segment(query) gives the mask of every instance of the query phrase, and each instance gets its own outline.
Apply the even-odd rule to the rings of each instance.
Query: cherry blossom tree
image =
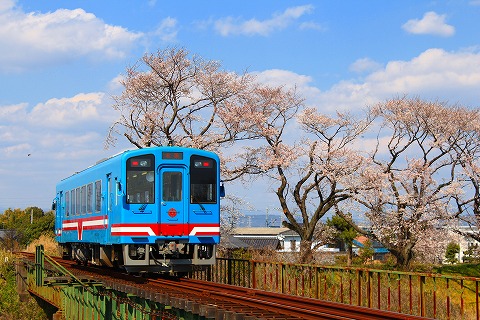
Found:
[[[128,67],[121,83],[124,87],[122,94],[114,97],[114,108],[120,112],[120,118],[111,126],[106,144],[115,144],[118,135],[123,135],[134,145],[139,148],[164,145],[177,145],[194,147],[202,149],[216,150],[219,145],[247,138],[244,125],[248,125],[240,118],[232,118],[228,111],[235,106],[242,105],[237,101],[247,93],[254,78],[246,74],[240,75],[222,70],[219,62],[207,60],[191,54],[186,50],[173,48],[145,55],[134,66]]]
[[[226,195],[226,197],[222,200],[221,209],[222,214],[221,219],[221,235],[230,235],[238,226],[240,219],[245,217],[244,210],[248,209],[248,210],[252,209],[250,205],[243,199],[233,195]]]
[[[373,114],[383,121],[378,136],[378,144],[371,157],[371,166],[361,174],[365,180],[371,187],[356,195],[356,199],[367,208],[366,215],[371,224],[371,233],[397,258],[397,265],[402,268],[408,268],[413,258],[417,244],[426,242],[431,230],[442,227],[442,223],[454,217],[447,204],[452,196],[460,193],[462,186],[456,173],[457,158],[452,155],[455,143],[463,138],[463,130],[458,127],[461,114],[458,109],[450,107],[444,103],[423,101],[405,97],[386,101],[372,107]]]
[[[276,185],[275,192],[286,219],[282,224],[301,236],[300,253],[300,262],[308,262],[312,261],[312,245],[322,227],[320,220],[336,204],[350,197],[352,192],[361,188],[354,177],[364,162],[359,153],[351,148],[352,144],[367,128],[371,121],[358,119],[349,114],[338,113],[334,116],[328,116],[320,113],[314,108],[303,109],[303,99],[298,97],[295,90],[287,90],[281,87],[261,87],[252,95],[249,104],[253,108],[250,121],[254,123],[252,135],[261,137],[258,146],[246,148],[245,157],[251,159],[251,171],[264,175],[273,180]]]
[[[480,110],[474,109],[458,108],[457,113],[457,120],[458,130],[461,130],[462,135],[461,139],[457,139],[453,144],[454,150],[454,155],[457,160],[457,164],[456,173],[462,186],[460,192],[452,195],[455,210],[460,221],[459,225],[467,223],[470,227],[470,230],[465,232],[463,228],[457,228],[456,232],[473,238],[480,242],[480,165],[479,161],[480,155]]]

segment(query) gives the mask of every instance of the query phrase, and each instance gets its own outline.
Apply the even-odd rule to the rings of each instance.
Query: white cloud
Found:
[[[15,4],[14,0],[4,0],[0,1],[0,13],[7,11],[11,9],[15,6]]]
[[[2,149],[2,153],[5,157],[9,157],[10,155],[15,154],[21,153],[23,157],[24,155],[28,156],[28,151],[31,150],[31,145],[26,143],[23,143],[15,145],[9,146],[8,146]]]
[[[310,76],[302,75],[286,70],[274,69],[258,72],[254,72],[251,74],[255,75],[256,79],[259,83],[265,84],[273,86],[283,86],[287,89],[295,89],[300,96],[306,99],[306,104],[308,105],[312,103],[321,93],[320,89],[317,88],[312,85],[313,80]]]
[[[86,12],[82,9],[69,10],[65,9],[59,9],[53,12],[44,13],[32,12],[25,12],[15,7],[12,1],[0,5],[0,72],[22,71],[28,68],[57,63],[61,61],[69,61],[81,57],[87,57],[105,59],[114,59],[123,58],[143,34],[131,32],[122,27],[107,24],[93,14]]]
[[[320,97],[320,101],[326,98],[330,110],[334,110],[335,106],[343,103],[345,107],[353,109],[382,100],[406,94],[433,100],[437,99],[454,103],[460,103],[467,106],[477,107],[480,100],[480,53],[476,52],[447,52],[441,49],[430,49],[408,61],[391,61],[382,69],[369,74],[361,81],[345,81],[338,83]]]
[[[322,31],[322,32],[327,30],[327,28],[321,24],[311,21],[307,22],[304,22],[300,24],[299,29],[302,30],[311,30]]]
[[[2,106],[0,109],[0,118],[5,121],[8,119],[10,119],[23,120],[25,116],[25,110],[28,104],[24,103],[19,103],[21,104]]]
[[[53,128],[63,128],[68,127],[72,129],[80,126],[85,129],[85,123],[100,122],[107,122],[112,119],[108,116],[111,116],[111,112],[104,112],[113,108],[107,109],[105,101],[105,93],[80,93],[73,97],[69,98],[54,98],[42,103],[37,104],[27,116],[29,122],[38,126]],[[48,119],[48,121],[38,121],[42,119]]]
[[[445,22],[446,15],[439,15],[436,13],[431,11],[424,14],[423,19],[412,19],[406,22],[402,27],[405,31],[410,33],[417,34],[424,34],[437,35],[446,37],[451,36],[455,33],[455,28]]]
[[[271,19],[261,21],[256,19],[251,19],[245,21],[239,18],[228,17],[215,21],[214,25],[217,32],[219,32],[222,36],[237,35],[258,35],[267,36],[275,31],[284,29],[290,25],[294,21],[304,15],[310,13],[314,10],[312,5],[306,5],[289,8],[279,14],[274,14]]]
[[[429,49],[414,58],[410,61],[393,61],[387,64],[384,70],[371,74],[367,79],[368,82],[374,83],[385,92],[395,93],[393,92],[437,93],[441,96],[444,93],[455,95],[460,99],[462,98],[461,94],[469,92],[477,96],[480,92],[477,90],[480,85],[480,53],[470,52],[457,52],[455,53],[447,52],[441,49]]]
[[[362,58],[355,61],[355,62],[350,65],[349,69],[354,72],[359,73],[370,72],[379,70],[382,66],[381,64],[368,58]]]
[[[418,96],[423,99],[446,101],[453,104],[457,103],[472,107],[479,107],[480,93],[480,52],[476,51],[447,52],[441,49],[429,49],[410,60],[402,61],[391,61],[384,67],[377,68],[366,75],[361,79],[353,80],[343,80],[335,84],[327,90],[322,91],[312,85],[313,80],[311,77],[284,70],[267,70],[255,74],[260,82],[275,85],[296,86],[297,91],[306,99],[306,104],[317,107],[325,112],[334,112],[338,110],[359,110],[383,100],[405,95]],[[361,59],[356,61],[353,65],[362,65],[370,61]]]
[[[55,98],[38,104],[31,108],[26,103],[0,107],[0,115],[4,124],[0,136],[0,151],[13,150],[15,145],[50,146],[50,140],[55,142],[55,148],[47,152],[55,152],[59,148],[71,148],[73,139],[62,144],[61,136],[75,136],[76,139],[94,132],[97,136],[101,134],[106,135],[108,128],[118,116],[111,106],[107,96],[103,93],[81,93],[69,98]],[[87,143],[82,147],[88,147]]]
[[[111,80],[110,81],[107,86],[108,87],[108,91],[113,94],[121,94],[121,93],[124,88],[122,84],[121,83],[123,79],[124,81],[124,75],[120,74],[119,74]]]
[[[0,211],[7,204],[16,206],[18,202],[24,207],[30,204],[46,208],[55,194],[55,183],[76,171],[81,170],[101,159],[125,149],[126,143],[119,141],[118,147],[108,150],[104,149],[106,135],[109,127],[118,116],[112,107],[107,95],[100,92],[80,93],[72,97],[51,99],[36,105],[32,107],[25,103],[14,105],[0,106],[0,152],[4,160],[0,170],[1,175],[0,192]]]
[[[169,17],[168,17],[164,19],[163,19],[158,27],[153,34],[154,36],[159,37],[161,41],[166,42],[175,42],[177,37],[178,31],[177,24],[177,20],[173,18]]]

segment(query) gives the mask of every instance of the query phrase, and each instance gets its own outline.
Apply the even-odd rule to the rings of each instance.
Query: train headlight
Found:
[[[194,161],[194,167],[197,168],[211,168],[212,166],[212,161],[210,160],[197,160],[199,161]]]
[[[149,182],[153,182],[154,180],[154,173],[152,172],[148,172],[146,175],[146,180]]]

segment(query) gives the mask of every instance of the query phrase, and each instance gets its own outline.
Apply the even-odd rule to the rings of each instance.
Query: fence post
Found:
[[[424,275],[420,276],[420,290],[419,296],[420,302],[420,308],[421,316],[425,316],[426,312],[425,307],[425,284],[426,280]]]
[[[252,259],[251,261],[251,265],[252,279],[252,283],[251,287],[254,289],[256,289],[256,276],[255,263]]]
[[[35,264],[35,278],[36,286],[41,286],[43,285],[44,275],[43,273],[44,269],[44,249],[43,245],[38,245],[37,247],[36,245]]]
[[[367,286],[366,290],[367,300],[367,304],[368,308],[371,308],[372,306],[372,301],[371,303],[372,297],[372,293],[371,286],[372,288],[371,277],[371,271],[367,270],[366,273],[367,280],[366,278]]]
[[[227,262],[227,284],[232,285],[232,259],[228,259]]]
[[[361,278],[362,274],[361,270],[357,270],[356,272],[357,278],[357,305],[360,306],[361,306],[362,300],[362,295]]]

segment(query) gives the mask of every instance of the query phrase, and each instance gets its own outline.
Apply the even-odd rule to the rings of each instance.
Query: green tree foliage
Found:
[[[38,238],[42,234],[54,235],[54,225],[55,217],[53,211],[44,212],[43,210],[37,207],[29,207],[24,210],[18,209],[7,209],[0,216],[0,228],[3,229],[9,230],[0,241],[0,246],[11,250],[15,248],[14,242],[23,247],[27,245],[34,240]]]
[[[478,244],[473,246],[469,246],[467,250],[463,252],[464,256],[463,257],[463,262],[466,263],[479,263],[480,261],[480,251],[478,245]]]
[[[359,257],[362,263],[364,264],[373,259],[373,256],[375,252],[372,241],[369,239],[368,239],[363,243],[363,247],[359,249]]]
[[[458,254],[460,253],[460,245],[454,242],[450,242],[447,246],[445,256],[446,261],[451,264],[454,264],[458,262],[457,255]]]
[[[353,251],[352,249],[353,245],[353,241],[358,235],[357,231],[352,227],[350,223],[345,220],[344,218],[337,214],[327,219],[327,225],[335,228],[336,232],[335,237],[339,240],[344,242],[346,246],[347,252],[347,265],[351,265],[352,261]]]
[[[20,298],[16,291],[15,274],[15,258],[13,254],[4,250],[0,249],[0,319],[42,320],[47,319],[47,316],[31,296],[27,301],[20,301]]]

